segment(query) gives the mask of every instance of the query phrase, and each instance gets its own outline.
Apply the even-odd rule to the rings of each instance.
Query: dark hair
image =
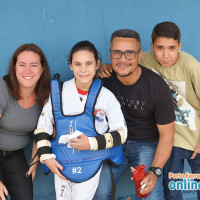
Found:
[[[157,24],[154,28],[152,32],[152,41],[154,45],[155,41],[158,37],[162,37],[171,38],[175,40],[177,40],[178,44],[180,43],[181,36],[179,27],[175,24],[176,23],[165,21],[167,22],[164,22]]]
[[[9,67],[9,71],[8,75],[5,76],[4,79],[6,81],[9,91],[13,97],[17,100],[21,99],[22,97],[20,96],[19,85],[16,75],[16,66],[18,55],[23,52],[26,51],[34,52],[40,56],[40,61],[43,68],[43,72],[40,78],[37,83],[35,88],[35,92],[37,97],[37,102],[41,105],[43,106],[48,99],[50,90],[50,71],[48,63],[44,54],[40,48],[37,45],[33,44],[25,44],[17,48],[12,57],[10,63]]]
[[[75,44],[72,48],[69,54],[69,57],[68,62],[71,63],[72,63],[73,54],[81,50],[88,50],[88,51],[93,53],[94,55],[94,57],[97,63],[98,58],[99,59],[100,59],[101,62],[101,57],[99,58],[98,53],[100,56],[100,53],[99,53],[94,45],[94,43],[93,45],[90,41],[84,40],[86,41],[81,41]]]
[[[112,33],[110,40],[110,46],[111,46],[115,37],[131,38],[135,38],[139,49],[141,49],[141,41],[140,36],[136,31],[129,29],[121,29],[119,30],[118,30]]]

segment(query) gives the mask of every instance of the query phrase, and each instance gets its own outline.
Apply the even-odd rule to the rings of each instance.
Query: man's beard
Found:
[[[130,71],[129,73],[125,74],[120,74],[116,72],[117,75],[121,77],[127,77],[133,73],[135,71]]]
[[[127,77],[134,73],[138,67],[138,64],[135,69],[132,71],[130,71],[126,74],[120,74],[117,72],[115,72],[118,76],[123,77]],[[131,67],[133,65],[130,64],[129,66]]]

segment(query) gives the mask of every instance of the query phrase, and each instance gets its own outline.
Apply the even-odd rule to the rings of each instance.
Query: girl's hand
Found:
[[[26,174],[26,177],[29,177],[32,173],[32,181],[33,181],[35,177],[38,164],[39,163],[36,163],[31,166]]]
[[[8,196],[8,192],[4,184],[0,181],[0,196],[1,200],[6,200],[5,195]]]
[[[91,146],[90,148],[90,144],[87,136],[83,134],[80,135],[76,138],[71,139],[70,141],[70,145],[74,148],[78,149],[79,150],[90,150]]]
[[[61,179],[66,180],[67,180],[67,178],[61,174],[59,170],[63,171],[63,168],[55,159],[51,158],[44,161],[44,162],[47,166],[53,173],[58,175]]]

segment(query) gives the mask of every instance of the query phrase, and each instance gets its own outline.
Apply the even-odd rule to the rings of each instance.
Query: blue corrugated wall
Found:
[[[200,60],[200,0],[132,0],[40,0],[0,0],[0,76],[7,74],[7,67],[12,54],[17,47],[25,43],[34,43],[40,46],[46,55],[51,68],[51,73],[61,73],[61,80],[66,80],[72,77],[67,61],[67,56],[71,47],[78,41],[87,39],[94,43],[100,52],[104,62],[109,62],[109,57],[108,53],[109,47],[109,40],[111,33],[117,29],[128,28],[136,30],[141,36],[143,51],[150,50],[151,34],[152,28],[158,23],[164,21],[173,21],[180,27],[182,35],[182,49]],[[34,200],[51,200],[55,199],[52,174],[46,177],[42,173],[41,166],[39,166],[37,175],[34,184]],[[117,187],[117,200],[124,200],[128,198],[135,199],[134,192],[134,186],[130,180],[130,176],[127,171]],[[194,192],[184,192],[184,199],[196,199]],[[26,149],[27,156],[30,156],[31,146]]]

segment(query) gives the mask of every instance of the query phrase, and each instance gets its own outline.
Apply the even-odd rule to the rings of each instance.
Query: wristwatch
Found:
[[[151,167],[150,166],[149,171],[152,171],[153,172],[155,176],[160,177],[162,173],[162,172],[161,168],[157,167]]]

